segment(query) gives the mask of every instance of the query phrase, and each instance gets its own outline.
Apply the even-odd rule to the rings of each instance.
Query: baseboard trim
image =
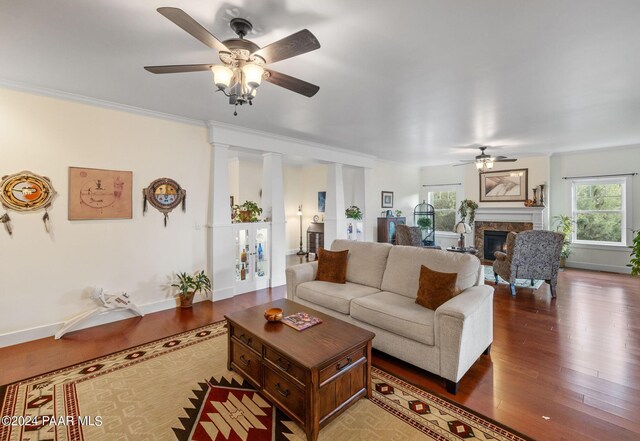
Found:
[[[626,274],[630,274],[632,268],[624,266],[608,265],[591,263],[587,262],[578,262],[566,261],[566,267],[571,268],[590,270],[596,271],[617,273]]]
[[[50,324],[7,333],[0,335],[0,347],[10,346],[30,341],[54,336],[57,331],[63,326],[64,322]],[[74,328],[69,332],[88,328],[127,319],[137,317],[132,311],[124,310],[109,311],[94,317]],[[146,314],[157,312],[178,307],[175,297],[139,306],[145,315]],[[207,300],[207,298],[202,296],[197,296],[198,298],[194,299],[194,303]]]

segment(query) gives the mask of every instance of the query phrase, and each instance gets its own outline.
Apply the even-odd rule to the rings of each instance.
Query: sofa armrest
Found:
[[[508,256],[504,253],[499,251],[495,251],[497,252],[494,252],[494,257],[499,261],[506,261],[507,257]]]
[[[440,350],[440,375],[444,378],[457,383],[460,379],[477,359],[489,346],[493,340],[493,296],[494,288],[488,285],[482,285],[469,288],[439,307],[435,312],[435,342]]]
[[[315,280],[317,272],[318,263],[315,260],[314,262],[304,263],[286,268],[286,281],[287,291],[286,295],[288,300],[293,300],[298,285],[302,283]]]

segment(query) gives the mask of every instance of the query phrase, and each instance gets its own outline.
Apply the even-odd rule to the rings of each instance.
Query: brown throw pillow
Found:
[[[416,303],[429,309],[434,310],[446,302],[460,293],[460,289],[456,288],[457,273],[444,273],[432,270],[422,264],[420,272],[419,287],[417,294]]]
[[[344,284],[346,281],[347,262],[349,250],[339,251],[328,251],[320,247],[318,257],[318,268],[316,280]]]

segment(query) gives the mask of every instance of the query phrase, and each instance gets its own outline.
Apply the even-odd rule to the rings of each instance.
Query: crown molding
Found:
[[[35,94],[100,107],[139,115],[167,120],[201,127],[206,125],[204,121],[193,119],[171,114],[149,110],[137,107],[99,99],[82,95],[31,85],[28,84],[0,78],[0,87],[17,91]]]
[[[230,145],[236,148],[267,152],[281,153],[287,155],[296,155],[328,163],[337,162],[354,166],[372,168],[378,157],[332,146],[308,141],[226,123],[211,120],[206,122],[209,132],[209,143],[214,144],[220,143]]]

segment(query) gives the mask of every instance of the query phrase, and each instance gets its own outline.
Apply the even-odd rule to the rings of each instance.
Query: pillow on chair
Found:
[[[347,263],[349,250],[339,251],[330,251],[320,248],[318,255],[318,266],[317,275],[315,280],[344,284],[346,281]]]

